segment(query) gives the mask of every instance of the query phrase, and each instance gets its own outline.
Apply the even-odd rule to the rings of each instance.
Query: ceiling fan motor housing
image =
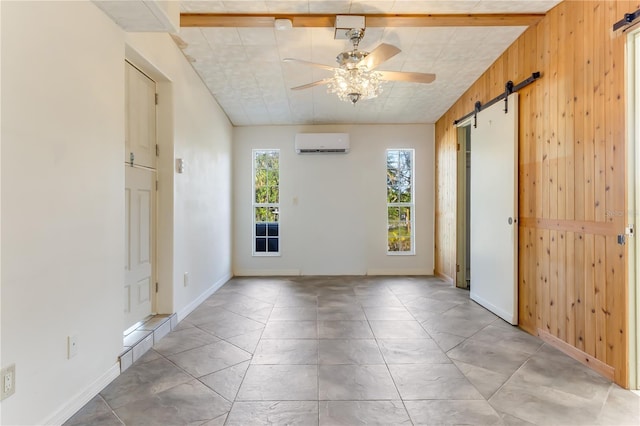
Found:
[[[351,50],[353,51],[341,52],[336,58],[337,62],[341,68],[349,69],[353,69],[357,67],[357,64],[369,54],[369,52],[362,51],[358,50]]]

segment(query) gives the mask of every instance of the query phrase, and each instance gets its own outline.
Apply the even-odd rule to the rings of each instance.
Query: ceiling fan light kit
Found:
[[[420,83],[430,83],[435,80],[435,75],[415,72],[385,71],[374,71],[379,66],[402,51],[395,46],[383,43],[370,52],[362,51],[357,48],[365,33],[364,16],[351,16],[337,15],[335,23],[335,39],[341,38],[339,34],[344,34],[344,39],[349,39],[352,45],[352,50],[339,53],[336,58],[339,67],[331,66],[286,57],[283,62],[297,62],[301,64],[333,71],[333,77],[321,80],[292,88],[292,90],[301,90],[320,85],[327,84],[329,93],[336,94],[340,100],[351,103],[355,105],[358,101],[375,98],[382,92],[381,84],[385,81],[398,81]]]

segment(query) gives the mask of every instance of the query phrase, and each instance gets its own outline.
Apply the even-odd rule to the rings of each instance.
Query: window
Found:
[[[414,149],[395,149],[387,151],[387,254],[414,254],[415,241],[414,230],[414,183],[413,179]]]
[[[254,212],[253,219],[253,256],[260,256],[279,255],[279,150],[253,150],[253,208]]]

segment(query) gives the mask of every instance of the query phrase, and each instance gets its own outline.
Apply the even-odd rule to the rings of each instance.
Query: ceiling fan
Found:
[[[348,101],[355,105],[359,100],[370,99],[378,96],[381,90],[380,83],[384,81],[398,81],[420,83],[432,83],[436,78],[435,74],[414,72],[386,71],[377,71],[376,68],[383,63],[401,52],[399,48],[390,44],[382,43],[370,52],[358,50],[358,46],[364,35],[364,28],[351,28],[346,33],[346,37],[351,41],[353,49],[339,54],[336,58],[338,67],[321,64],[292,58],[284,58],[283,62],[291,62],[333,71],[334,76],[303,85],[291,88],[291,90],[302,90],[327,83],[329,92],[336,93],[341,100]]]

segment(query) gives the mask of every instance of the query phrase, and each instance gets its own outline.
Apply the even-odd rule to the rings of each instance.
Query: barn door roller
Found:
[[[505,82],[505,91],[496,97],[484,104],[479,101],[475,103],[473,111],[454,121],[454,126],[464,121],[473,116],[474,118],[474,127],[477,127],[477,113],[491,106],[497,102],[504,99],[505,101],[505,107],[504,112],[508,113],[508,96],[513,93],[516,92],[532,83],[541,77],[541,72],[535,72],[529,77],[516,85],[511,81]]]

